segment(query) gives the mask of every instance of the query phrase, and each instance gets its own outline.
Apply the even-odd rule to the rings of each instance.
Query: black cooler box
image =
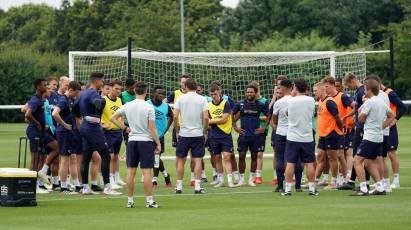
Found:
[[[37,206],[36,197],[36,190],[37,172],[25,169],[13,168],[0,168],[0,205],[13,207],[18,206]]]

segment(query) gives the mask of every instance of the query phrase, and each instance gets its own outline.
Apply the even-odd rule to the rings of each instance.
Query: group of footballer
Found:
[[[204,87],[196,82],[192,76],[185,74],[180,77],[180,89],[167,93],[164,86],[155,85],[149,93],[147,83],[127,79],[122,92],[123,82],[118,80],[104,81],[104,74],[96,72],[90,75],[88,85],[83,85],[66,77],[43,79],[35,79],[34,84],[36,92],[22,109],[28,126],[26,132],[30,143],[31,161],[30,168],[38,172],[37,193],[48,193],[52,190],[57,190],[66,195],[81,194],[88,195],[102,192],[108,195],[120,195],[119,189],[126,185],[128,197],[127,207],[133,207],[134,182],[137,166],[141,168],[147,207],[152,208],[160,207],[153,199],[153,188],[159,187],[158,176],[161,171],[167,187],[173,187],[170,176],[165,168],[161,156],[165,149],[164,137],[172,125],[172,144],[176,151],[176,176],[175,193],[183,194],[184,165],[189,154],[191,165],[191,184],[196,195],[205,193],[202,184],[207,182],[203,159],[207,149],[210,154],[214,187],[227,187],[254,186],[263,183],[262,173],[266,139],[271,128],[271,144],[274,150],[273,164],[274,178],[270,184],[276,185],[275,191],[284,196],[290,196],[293,185],[297,193],[308,187],[309,195],[319,196],[317,186],[323,186],[327,189],[354,190],[354,196],[383,195],[399,187],[398,135],[396,123],[406,111],[405,106],[393,90],[384,86],[377,75],[368,75],[362,84],[353,73],[347,73],[342,79],[336,79],[332,76],[325,76],[310,89],[310,83],[303,78],[289,79],[284,75],[277,76],[271,101],[262,97],[258,81],[249,82],[245,90],[245,97],[237,102],[223,92],[222,84],[215,80],[207,87],[209,96],[205,96]],[[123,141],[126,145],[127,181],[123,181],[120,176],[119,155]],[[249,178],[245,181],[246,157],[249,150],[251,158]],[[234,156],[233,132],[238,133],[237,144],[238,158]],[[391,185],[386,160],[387,155],[391,161],[393,180]],[[345,93],[345,87],[356,91],[353,97]],[[373,179],[375,188],[370,192],[370,175]],[[302,185],[304,170],[309,181]],[[355,187],[356,178],[360,183],[359,189]],[[314,142],[318,134],[318,145]],[[331,170],[331,181],[327,176]],[[224,171],[228,180],[225,184]]]

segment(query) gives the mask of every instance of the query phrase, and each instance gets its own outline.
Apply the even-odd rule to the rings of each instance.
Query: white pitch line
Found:
[[[156,197],[170,197],[191,196],[197,196],[202,197],[200,196],[227,195],[235,195],[250,194],[275,193],[271,190],[261,190],[257,191],[253,191],[233,192],[224,192],[210,193],[202,194],[202,195],[190,193],[176,194],[163,194],[153,195]],[[67,196],[64,198],[51,199],[43,200],[36,200],[39,202],[65,201],[70,201],[89,200],[110,199],[114,199],[127,198],[127,196],[125,195],[116,196],[94,195],[89,195],[85,196],[81,195],[80,196],[74,195],[72,195],[77,197],[73,199],[68,198],[71,196]],[[398,189],[393,190],[411,190],[411,187],[401,187]],[[146,196],[144,195],[135,195],[134,198],[143,198]],[[324,191],[326,190],[320,189],[317,191]],[[331,190],[327,190],[328,193]]]
[[[262,190],[261,191],[237,192],[228,192],[212,193],[200,194],[202,195],[192,193],[174,194],[163,194],[153,195],[156,197],[171,197],[190,196],[200,196],[221,195],[230,195],[245,194],[249,194],[270,193],[274,193],[270,190],[268,191]],[[127,198],[127,196],[125,195],[116,196],[96,195],[84,195],[84,196],[80,194],[81,197],[79,197],[74,199],[56,198],[58,199],[37,200],[39,202],[61,201],[69,201],[88,200],[108,199],[112,199]],[[134,198],[143,198],[146,196],[144,195],[135,195]],[[70,196],[66,196],[67,198]],[[75,196],[77,195],[72,195]]]

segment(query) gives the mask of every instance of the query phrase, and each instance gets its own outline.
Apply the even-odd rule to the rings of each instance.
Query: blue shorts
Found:
[[[160,154],[164,153],[165,151],[165,146],[164,137],[160,137],[162,138],[159,138],[161,146],[161,150]]]
[[[204,157],[205,153],[205,143],[204,136],[194,137],[185,137],[179,136],[179,137],[176,148],[176,156],[182,158],[188,157],[187,156],[190,149],[191,151],[191,157],[194,158],[200,158]]]
[[[318,148],[322,150],[329,150],[327,149],[333,150],[337,150],[344,149],[344,136],[340,135],[339,135],[334,131],[325,137],[320,137],[319,139]]]
[[[275,155],[281,157],[283,157],[285,153],[286,144],[287,140],[286,141],[286,136],[282,136],[282,135],[275,134]]]
[[[366,140],[363,140],[358,148],[357,155],[365,158],[366,159],[374,160],[375,159],[379,156],[382,156],[383,148],[383,143],[377,143]]]
[[[110,153],[119,154],[121,147],[123,139],[123,134],[122,130],[105,130],[104,133],[105,136],[110,149]]]
[[[140,168],[154,168],[154,154],[155,146],[154,142],[150,141],[129,141],[127,147],[126,160],[126,164],[128,168],[137,168],[140,162]]]
[[[82,138],[78,130],[74,130],[73,133],[73,140],[75,144],[75,153],[78,155],[82,154],[83,150],[82,149]]]
[[[219,155],[223,152],[233,153],[233,143],[232,136],[230,135],[226,137],[216,138],[212,138],[208,139],[209,147],[213,155]]]
[[[76,147],[78,144],[74,142],[73,136],[73,132],[69,131],[60,131],[62,132],[57,132],[56,135],[59,148],[59,151],[60,155],[65,156],[69,156],[76,153],[77,147]]]
[[[238,142],[238,146],[237,150],[240,152],[248,152],[246,151],[250,150],[251,154],[255,154],[259,152],[263,152],[264,150],[265,145],[262,145],[262,139],[264,139],[260,136],[246,136],[240,135],[237,141]]]
[[[172,134],[172,147],[177,147],[177,140],[176,133],[175,129],[173,129]]]
[[[276,135],[276,134],[274,130],[273,130],[271,134],[271,145],[274,150],[275,148],[275,143],[276,139],[275,141]]]
[[[352,130],[350,131],[344,135],[344,150],[347,150],[353,148],[353,142],[354,134],[354,130]]]
[[[383,144],[382,157],[386,158],[388,154],[388,148],[389,150],[388,142],[389,136],[384,136],[383,139]]]
[[[296,163],[300,162],[305,163],[311,163],[315,162],[315,155],[313,149],[313,142],[305,142],[307,143],[301,142],[296,142],[287,140],[285,150],[285,156],[286,162],[291,163]]]
[[[87,152],[88,151],[99,151],[99,152],[106,149],[110,154],[109,147],[109,146],[103,131],[101,128],[91,128],[93,129],[87,128],[80,128],[80,134],[82,138],[82,147],[83,153]]]
[[[397,150],[399,143],[399,141],[397,127],[395,124],[394,126],[390,127],[390,131],[388,141],[388,151]]]
[[[32,126],[28,126],[26,130],[26,134],[29,140],[30,146],[30,152],[36,152],[40,154],[48,154],[49,152],[46,148],[47,145],[52,142],[55,141],[55,138],[46,132],[42,132],[37,129],[36,127]]]

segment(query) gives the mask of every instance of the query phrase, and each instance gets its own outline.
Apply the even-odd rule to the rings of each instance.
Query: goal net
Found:
[[[164,53],[138,49],[131,52],[131,75],[133,79],[147,82],[150,89],[157,85],[163,85],[169,93],[179,88],[179,78],[182,73],[189,73],[199,83],[203,85],[206,93],[210,83],[215,80],[219,80],[222,84],[224,93],[231,96],[235,101],[244,97],[246,86],[252,81],[258,81],[260,85],[261,95],[270,99],[274,89],[275,80],[278,75],[286,75],[291,79],[302,77],[310,81],[311,85],[318,81],[324,76],[329,74],[336,77],[342,77],[348,72],[354,73],[360,79],[364,79],[366,75],[366,55],[372,53],[380,53],[389,51],[361,51],[339,52],[330,51],[320,52],[222,52]],[[117,79],[126,81],[128,72],[127,50],[116,50],[104,52],[81,52],[77,51],[69,53],[69,62],[70,78],[87,83],[89,74],[96,71],[105,73],[106,79]]]

